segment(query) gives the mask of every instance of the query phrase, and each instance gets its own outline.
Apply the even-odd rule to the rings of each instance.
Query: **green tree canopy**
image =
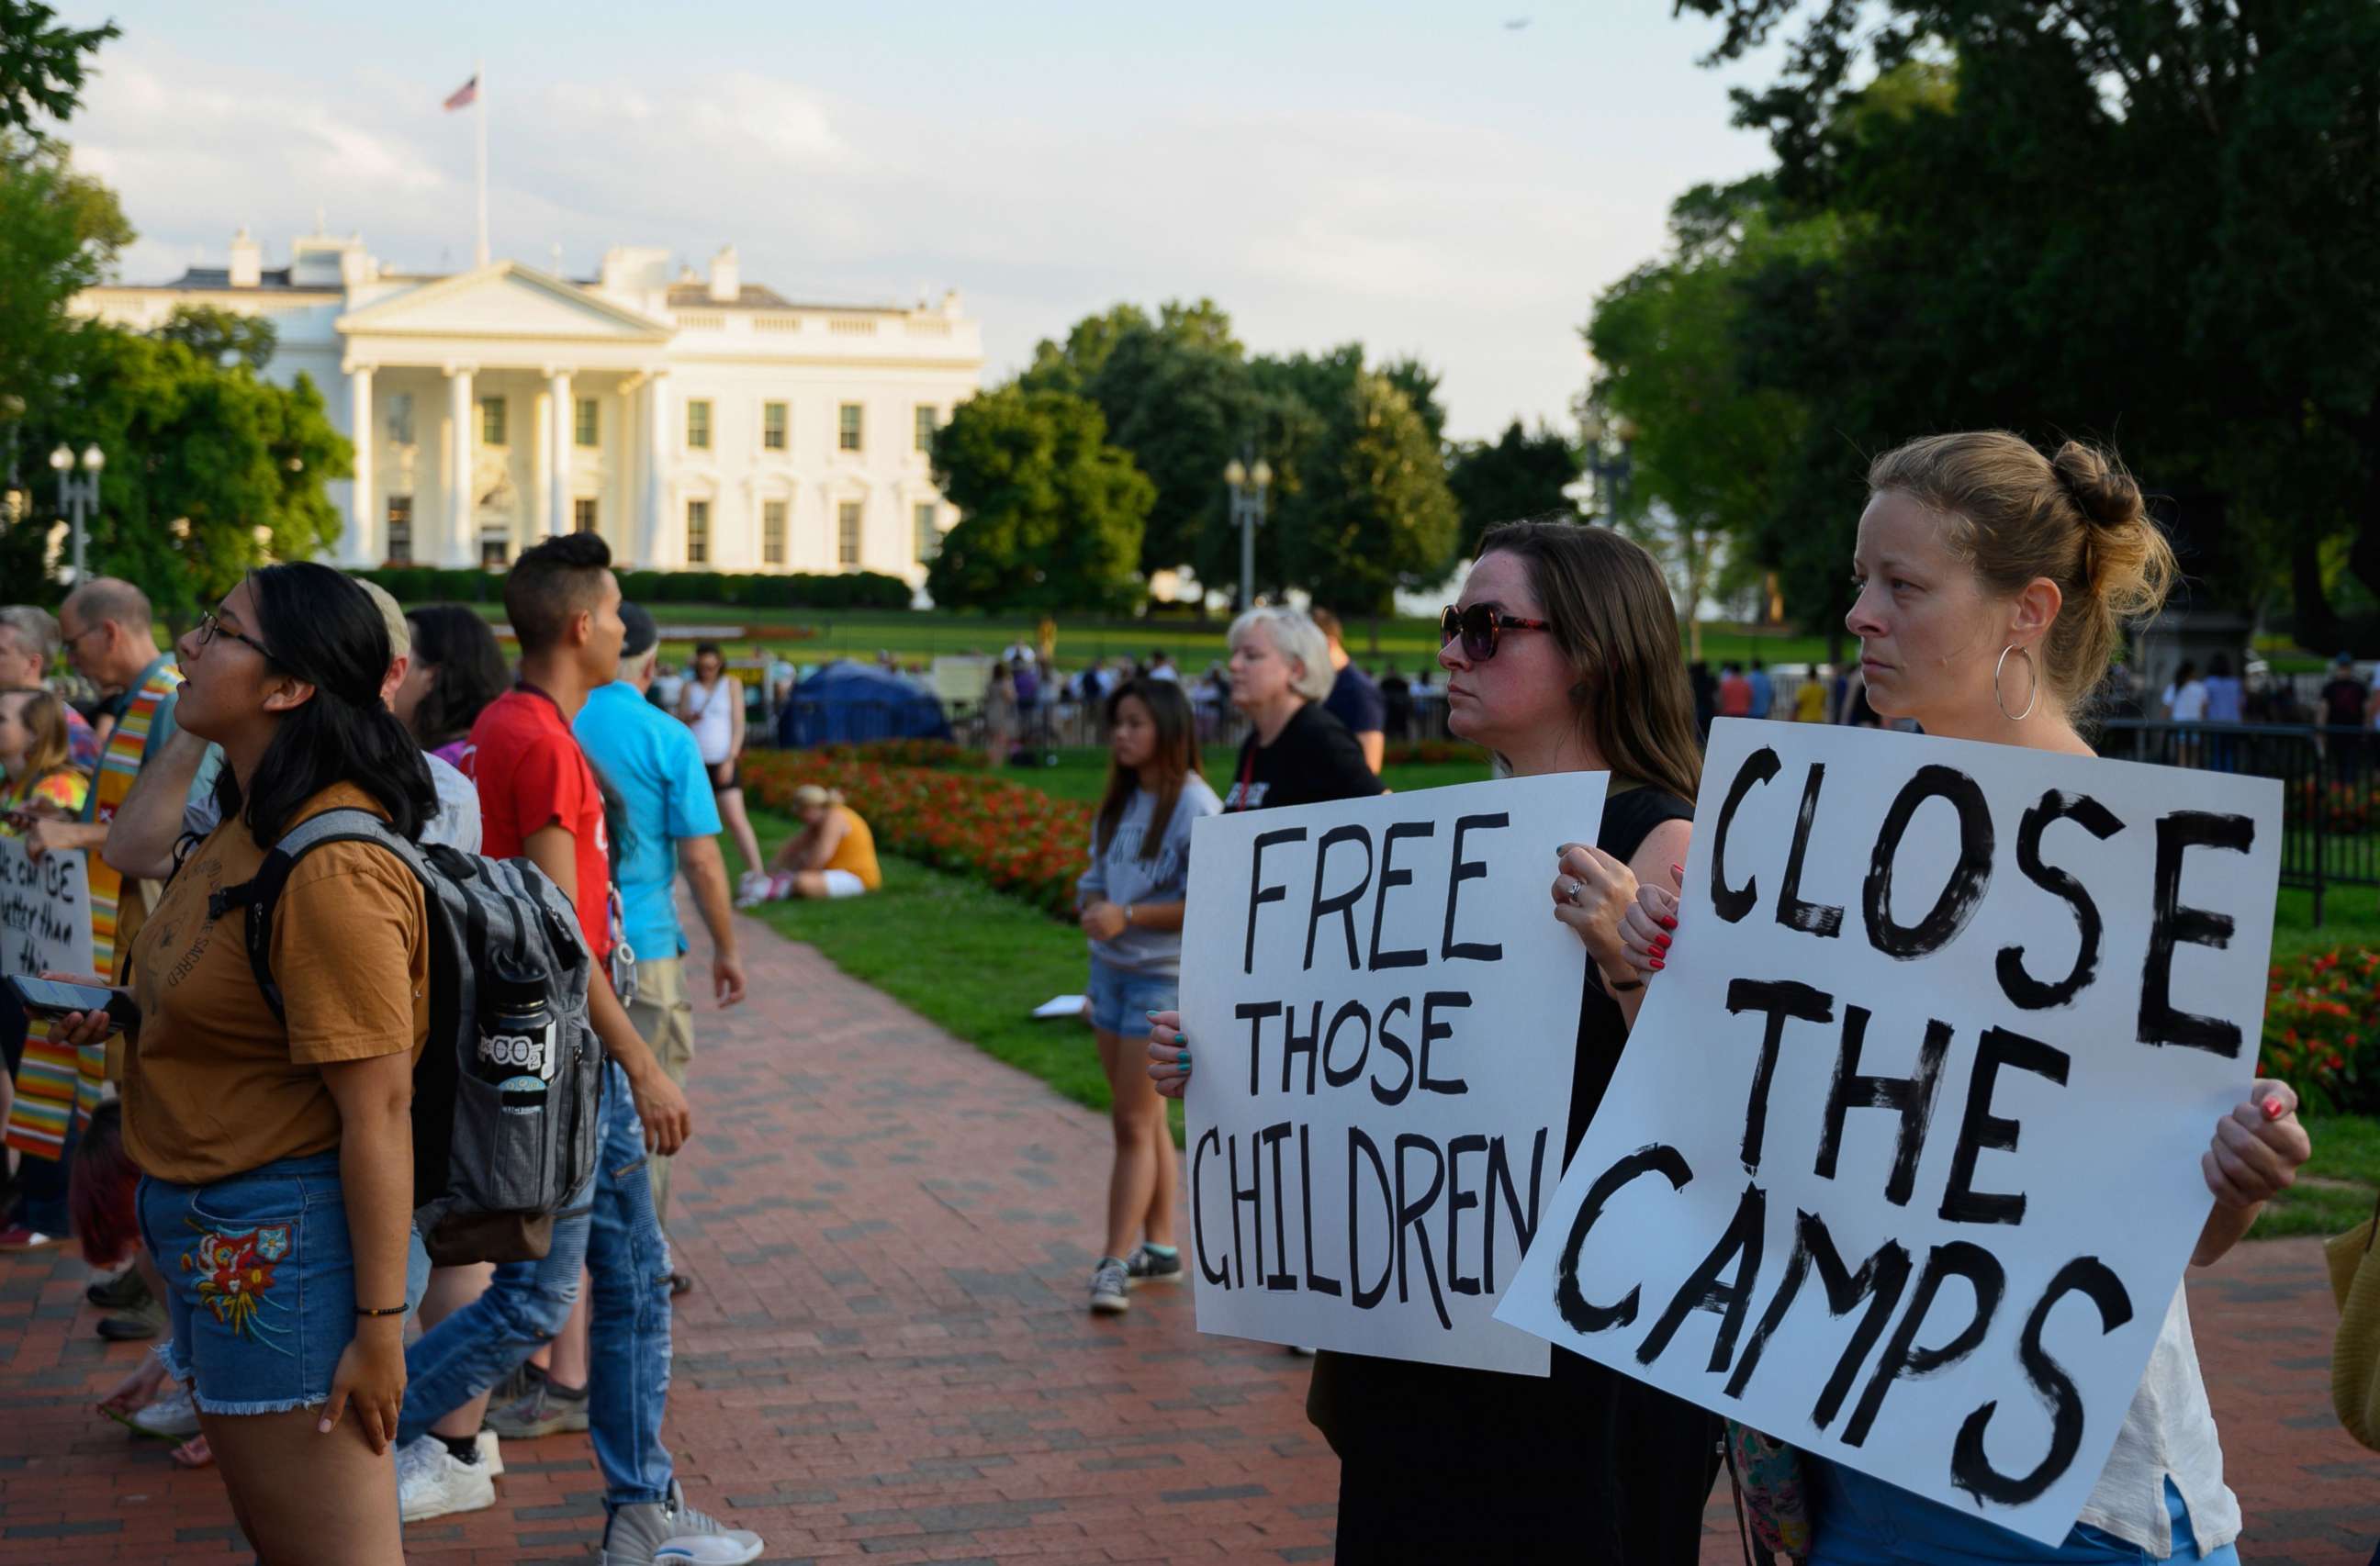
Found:
[[[1582,476],[1581,454],[1574,441],[1542,424],[1532,430],[1516,418],[1495,442],[1461,443],[1451,454],[1447,480],[1461,516],[1461,557],[1475,557],[1480,538],[1488,528],[1505,522],[1557,511],[1584,521],[1576,504],[1564,492]]]
[[[1126,453],[1106,442],[1106,422],[1097,405],[1073,393],[1009,384],[960,404],[933,442],[936,483],[963,514],[929,569],[928,590],[939,606],[995,610],[1127,610],[1140,600],[1141,534],[1157,492]]]
[[[31,0],[0,0],[0,131],[22,131],[38,140],[43,136],[42,119],[65,122],[78,110],[87,70],[86,55],[95,53],[100,44],[121,34],[113,21],[91,29],[73,29],[59,24],[53,7]]]
[[[1379,613],[1390,610],[1395,591],[1426,588],[1446,579],[1461,536],[1458,513],[1448,484],[1439,442],[1404,392],[1379,372],[1357,371],[1340,401],[1326,409],[1321,438],[1299,459],[1300,492],[1283,510],[1285,550],[1296,579],[1318,601],[1347,613]]]

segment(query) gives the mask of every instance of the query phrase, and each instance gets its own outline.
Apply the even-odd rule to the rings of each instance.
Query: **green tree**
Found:
[[[2199,592],[2248,604],[2286,589],[2303,641],[2327,649],[2350,635],[2331,610],[2323,567],[2338,540],[2362,586],[2380,592],[2380,148],[2374,138],[2374,81],[2380,81],[2380,8],[2364,0],[2311,0],[2286,7],[2180,5],[2176,0],[2070,0],[2053,8],[2005,0],[1898,0],[1875,7],[1777,0],[1683,0],[1727,23],[1718,59],[1737,59],[1801,12],[1803,25],[1770,87],[1737,93],[1739,121],[1769,134],[1780,226],[1828,214],[1843,225],[1833,254],[1780,258],[1742,281],[1740,344],[1746,378],[1824,410],[1775,489],[1777,509],[1841,549],[1857,509],[1858,455],[1931,430],[1999,424],[2045,441],[2068,433],[2114,438],[2168,507]]]
[[[83,30],[61,26],[52,7],[29,0],[0,0],[0,131],[21,130],[38,140],[42,138],[42,119],[67,121],[78,109],[88,67],[84,56],[95,53],[100,44],[121,34],[113,21]]]
[[[1096,404],[1071,393],[1010,384],[963,402],[933,441],[936,484],[964,513],[929,569],[928,590],[939,606],[1014,611],[1129,610],[1144,590],[1137,574],[1142,529],[1157,492],[1125,452],[1107,443],[1105,420]]]
[[[253,370],[261,370],[271,358],[277,346],[277,327],[270,319],[243,315],[209,306],[176,306],[167,321],[156,329],[155,336],[188,346],[200,358],[219,364],[242,363]]]
[[[1446,579],[1461,536],[1458,512],[1448,484],[1439,443],[1404,392],[1379,372],[1355,374],[1343,399],[1329,409],[1323,436],[1300,462],[1300,493],[1284,511],[1285,548],[1300,583],[1320,602],[1346,613],[1377,615],[1390,610],[1396,590],[1417,590]]]
[[[1447,482],[1457,504],[1462,523],[1461,557],[1475,557],[1482,534],[1499,523],[1558,512],[1580,521],[1584,516],[1566,491],[1582,474],[1581,454],[1575,442],[1541,423],[1533,431],[1516,418],[1495,442],[1462,443],[1453,449]]]

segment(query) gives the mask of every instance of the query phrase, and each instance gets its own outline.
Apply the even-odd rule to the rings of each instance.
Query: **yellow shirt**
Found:
[[[1805,681],[1797,690],[1795,700],[1795,715],[1798,722],[1823,722],[1827,698],[1825,686],[1819,679],[1812,678]]]
[[[822,869],[848,871],[857,877],[868,891],[880,890],[881,879],[871,831],[863,819],[847,806],[837,805],[831,807],[847,830]]]
[[[37,805],[50,805],[64,819],[79,819],[90,791],[90,779],[85,772],[64,767],[32,782],[29,789],[0,791],[0,808],[10,810],[30,810]],[[0,835],[21,835],[0,818]]]

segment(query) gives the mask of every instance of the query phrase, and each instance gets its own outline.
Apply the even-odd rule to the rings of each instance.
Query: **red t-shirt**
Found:
[[[575,904],[583,932],[600,970],[608,960],[612,945],[608,912],[610,871],[602,798],[591,768],[554,701],[541,692],[517,687],[488,705],[473,726],[462,769],[475,780],[481,808],[483,854],[499,858],[523,856],[528,836],[558,822],[573,835],[577,885]]]

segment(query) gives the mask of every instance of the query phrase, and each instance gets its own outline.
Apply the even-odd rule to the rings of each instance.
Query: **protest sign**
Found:
[[[2217,1121],[2246,1096],[2258,1051],[2282,827],[2277,783],[1842,727],[1732,722],[1714,727],[1677,935],[1606,1095],[1499,1317],[1804,1449],[2047,1543],[2065,1537],[2104,1466],[2212,1204],[2199,1164]]]
[[[52,852],[36,860],[27,855],[21,838],[0,836],[0,973],[35,976],[46,970],[85,974],[94,969],[85,851]]]
[[[1585,964],[1584,946],[1555,917],[1549,893],[1560,844],[1597,837],[1606,774],[1570,773],[1204,819],[1194,829],[1182,965],[1182,1013],[1198,1063],[1185,1097],[1191,1248],[1199,1329],[1403,1359],[1545,1375],[1550,1356],[1544,1342],[1491,1319],[1560,1177]]]

